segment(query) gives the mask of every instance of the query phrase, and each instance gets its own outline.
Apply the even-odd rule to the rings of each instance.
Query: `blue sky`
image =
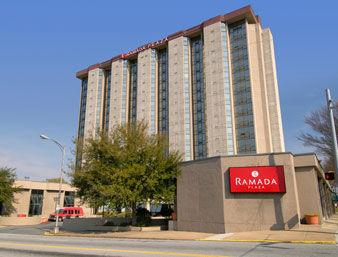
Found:
[[[331,87],[333,97],[338,98],[338,22],[337,15],[338,1],[241,1],[237,0],[227,1],[216,0],[200,1],[130,1],[17,1],[0,1],[0,124],[0,166],[16,167],[19,178],[26,176],[39,180],[57,176],[60,152],[58,148],[50,142],[39,139],[39,133],[45,133],[60,140],[67,146],[69,159],[72,140],[76,135],[80,90],[80,81],[75,78],[75,72],[92,64],[108,59],[117,54],[131,50],[145,43],[157,40],[179,30],[191,27],[211,17],[229,12],[251,3],[256,14],[261,16],[263,27],[270,27],[274,36],[275,48],[286,149],[293,152],[304,152],[312,150],[303,147],[296,137],[302,129],[306,129],[303,120],[305,114],[325,103],[324,88]]]

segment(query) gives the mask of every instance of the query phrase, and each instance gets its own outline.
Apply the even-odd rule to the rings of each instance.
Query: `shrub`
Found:
[[[145,208],[140,208],[136,209],[136,225],[141,227],[150,225],[151,221],[151,213]]]
[[[173,212],[173,210],[170,205],[166,204],[162,204],[161,211],[160,210],[160,215],[164,217],[170,217]]]

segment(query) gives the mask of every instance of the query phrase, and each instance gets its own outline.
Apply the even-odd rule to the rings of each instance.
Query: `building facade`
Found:
[[[319,161],[314,153],[300,154],[295,155],[289,152],[282,153],[268,153],[239,156],[221,156],[185,162],[181,163],[181,173],[177,181],[177,219],[176,230],[212,233],[225,233],[264,230],[282,230],[297,229],[305,220],[305,215],[318,215],[319,223],[329,218],[336,212],[332,199],[333,190],[327,180]],[[271,177],[276,179],[276,187],[282,190],[271,190]],[[284,170],[277,176],[272,176],[274,167]],[[246,190],[234,190],[234,187],[239,187]],[[233,173],[234,169],[238,170],[237,175]],[[262,172],[267,168],[268,172]]]
[[[19,216],[28,217],[36,216],[48,218],[50,214],[54,213],[56,208],[58,196],[59,188],[59,183],[22,180],[15,180],[14,186],[21,189],[15,193],[14,198],[13,206],[15,210],[11,215],[13,217]],[[75,197],[76,189],[67,183],[63,183],[61,189],[62,187],[60,202],[60,207],[82,207],[84,211],[84,215],[88,216],[93,214],[93,210],[86,205],[81,202],[79,198]],[[0,207],[0,216],[2,215]]]
[[[249,5],[227,14],[218,16],[203,22],[195,27],[172,34],[161,40],[147,44],[127,53],[118,55],[107,61],[89,67],[76,73],[81,82],[81,99],[79,117],[78,139],[83,140],[96,136],[98,131],[110,131],[118,124],[143,120],[147,121],[150,133],[162,133],[168,137],[170,148],[182,152],[185,161],[215,156],[278,152],[285,152],[276,71],[273,41],[270,29],[261,27],[260,20],[254,13]],[[82,149],[78,149],[80,159]]]

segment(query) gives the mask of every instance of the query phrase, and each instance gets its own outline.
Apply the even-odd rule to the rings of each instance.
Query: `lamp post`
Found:
[[[41,133],[40,138],[45,140],[49,140],[57,144],[61,151],[61,156],[60,173],[59,188],[56,207],[55,209],[56,219],[54,230],[54,232],[55,234],[59,232],[59,212],[60,208],[61,192],[63,177],[64,155],[65,157],[65,147],[60,143],[56,140],[48,137],[48,136],[42,134]]]
[[[326,95],[328,112],[330,120],[331,129],[332,135],[332,143],[334,155],[335,167],[335,187],[337,187],[338,185],[338,153],[337,138],[336,134],[334,117],[333,112],[334,107],[332,97],[331,99],[330,89],[326,89]]]

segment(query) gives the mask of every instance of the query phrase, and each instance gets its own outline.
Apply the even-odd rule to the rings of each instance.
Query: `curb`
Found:
[[[109,236],[105,237],[105,236],[96,237],[91,235],[81,234],[74,235],[66,234],[56,234],[49,232],[45,232],[44,231],[43,236],[47,236],[54,237],[52,236],[61,237],[83,237],[87,238],[106,239],[125,239],[144,240],[155,240],[164,241],[162,240],[169,241],[201,241],[204,239],[182,239],[164,238],[154,238],[150,237],[146,238],[134,237],[115,237]]]
[[[249,240],[233,239],[215,240],[204,239],[196,240],[196,241],[200,241],[219,242],[240,242],[263,243],[282,243],[301,244],[316,244],[335,245],[336,243],[337,242],[333,240],[327,241],[323,241],[317,240],[319,241],[313,240],[267,240]]]
[[[222,243],[227,242],[231,242],[246,243],[244,242],[253,243],[281,243],[302,244],[314,244],[331,245],[335,245],[337,241],[331,240],[333,241],[308,240],[267,240],[269,239],[261,240],[255,240],[227,239],[220,240],[204,239],[175,239],[165,238],[167,239],[159,238],[148,238],[116,237],[100,237],[81,235],[67,235],[62,234],[56,235],[52,233],[48,232],[44,232],[43,236],[55,236],[72,237],[101,238],[108,239],[106,238],[119,239],[130,239],[161,240],[165,240],[196,241],[215,242]]]

